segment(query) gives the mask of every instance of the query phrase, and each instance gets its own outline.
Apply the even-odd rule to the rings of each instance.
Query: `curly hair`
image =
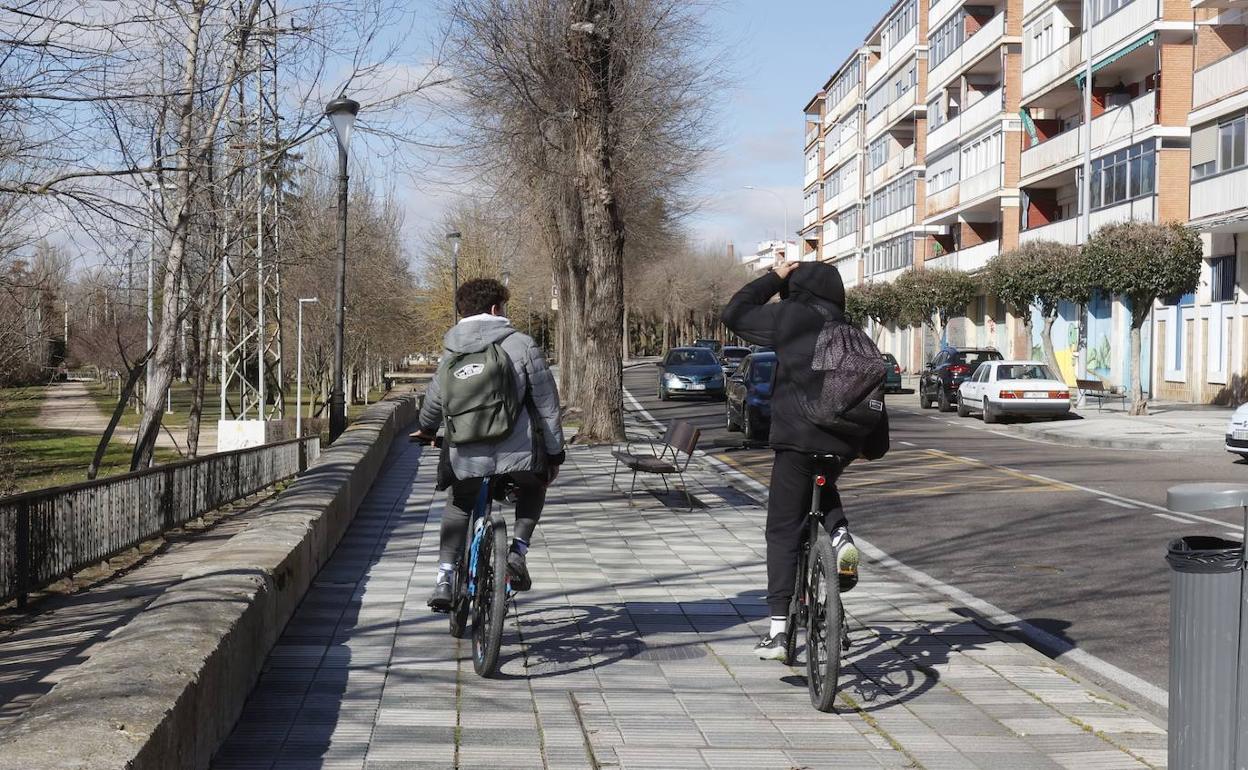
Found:
[[[461,316],[465,317],[489,312],[492,306],[503,306],[510,298],[509,290],[500,282],[494,279],[486,278],[480,278],[467,281],[459,287],[456,293],[456,305]]]

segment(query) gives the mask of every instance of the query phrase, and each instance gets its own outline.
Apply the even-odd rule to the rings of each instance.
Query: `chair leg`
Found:
[[[617,457],[613,469],[613,473],[611,479],[610,488],[613,492],[616,488],[616,477],[618,472],[619,462]]]
[[[630,507],[633,503],[633,497],[637,475],[637,471],[633,471],[632,479],[628,496]]]
[[[665,487],[665,493],[670,493],[670,486],[668,482],[665,473],[660,477],[664,481]]]
[[[678,471],[686,496],[690,511],[694,510],[693,499],[686,480],[683,475],[683,471]]]

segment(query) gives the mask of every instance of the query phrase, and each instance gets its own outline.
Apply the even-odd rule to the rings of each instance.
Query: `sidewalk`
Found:
[[[213,763],[216,768],[328,767],[385,770],[420,768],[644,768],[1133,768],[1165,765],[1165,731],[1143,714],[1070,677],[1048,658],[975,622],[966,611],[873,563],[865,564],[859,588],[846,595],[853,643],[844,667],[838,714],[819,714],[810,708],[802,668],[757,660],[750,649],[765,628],[763,512],[757,501],[696,460],[688,478],[701,507],[684,511],[682,494],[639,493],[634,507],[608,488],[612,463],[606,448],[574,447],[551,494],[529,558],[535,589],[519,596],[507,622],[500,677],[484,680],[473,673],[469,642],[448,637],[446,616],[429,613],[425,605],[437,562],[438,526],[444,498],[432,489],[433,466],[416,446],[400,441],[393,446],[391,472],[379,482],[277,644],[237,727]]]

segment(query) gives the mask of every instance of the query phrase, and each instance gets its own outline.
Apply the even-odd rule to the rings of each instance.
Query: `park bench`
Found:
[[[612,455],[616,461],[611,481],[611,488],[616,489],[616,476],[621,465],[632,472],[632,480],[628,494],[631,505],[638,473],[657,474],[663,479],[666,491],[671,492],[666,476],[673,474],[679,475],[691,511],[694,505],[693,499],[683,475],[688,466],[700,436],[700,430],[687,421],[672,421],[659,443],[647,441],[649,451],[634,451],[633,446],[641,446],[641,442],[630,442],[622,449],[613,450]]]
[[[1102,380],[1083,380],[1076,380],[1077,389],[1083,398],[1095,398],[1098,402],[1098,411],[1102,410],[1105,400],[1120,400],[1125,410],[1126,400],[1126,394],[1118,388],[1106,385]]]

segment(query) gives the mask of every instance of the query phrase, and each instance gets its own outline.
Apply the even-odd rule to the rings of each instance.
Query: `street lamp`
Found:
[[[334,442],[346,428],[345,403],[343,383],[345,303],[348,179],[348,150],[352,128],[360,108],[359,103],[344,96],[335,99],[326,104],[325,113],[331,121],[337,140],[339,154],[338,207],[338,230],[339,261],[337,277],[335,348],[333,386],[330,399],[330,442]]]
[[[773,190],[750,185],[745,185],[744,189],[770,194],[778,200],[782,206],[784,219],[784,229],[782,239],[786,248],[785,258],[788,259],[787,249],[789,232],[788,227],[788,213],[787,204],[781,195]]]
[[[308,303],[317,303],[319,298],[314,297],[310,298],[298,298],[297,342],[297,359],[296,418],[296,438],[302,438],[301,426],[302,418],[302,324],[304,305]]]
[[[457,304],[457,294],[459,285],[458,264],[458,258],[462,236],[459,231],[454,231],[447,234],[446,237],[452,244],[452,267],[453,289],[452,300],[453,316],[456,323],[459,319]]]

